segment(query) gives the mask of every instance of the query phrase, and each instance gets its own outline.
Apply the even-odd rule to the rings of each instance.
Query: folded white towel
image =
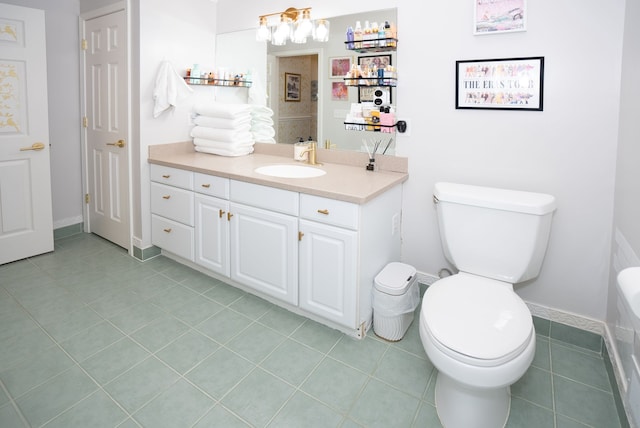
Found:
[[[256,140],[260,138],[270,138],[275,136],[275,130],[272,128],[267,128],[263,129],[257,130],[252,130],[253,135]]]
[[[274,115],[274,113],[272,109],[264,105],[252,105],[251,114],[254,116],[265,116],[270,117]]]
[[[251,120],[249,116],[245,117],[246,118],[232,119],[197,115],[194,119],[194,124],[212,128],[234,129],[237,130],[249,130],[251,124]]]
[[[246,115],[250,115],[251,109],[251,105],[247,104],[234,104],[228,103],[206,102],[199,102],[194,105],[194,111],[198,114],[205,116],[232,119],[240,119]]]
[[[227,150],[236,149],[242,149],[250,147],[254,145],[254,140],[232,143],[212,140],[200,138],[193,138],[193,145],[198,146],[212,148],[218,148]]]
[[[194,149],[199,152],[232,157],[248,155],[254,151],[253,146],[249,148],[235,149],[227,149],[229,150],[215,148],[211,148],[199,146],[195,146]]]
[[[198,138],[204,138],[206,139],[224,142],[241,142],[253,140],[251,132],[248,130],[237,131],[233,129],[217,129],[201,126],[195,126],[191,131],[191,137]]]
[[[258,143],[264,143],[275,144],[276,142],[274,138],[266,138],[262,139],[262,138],[259,139],[254,136],[254,138],[256,138],[255,142]]]

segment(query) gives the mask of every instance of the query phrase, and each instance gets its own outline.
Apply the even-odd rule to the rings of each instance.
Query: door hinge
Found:
[[[88,126],[88,119],[85,115],[82,119],[82,126],[85,128],[89,127]]]
[[[90,203],[90,195],[91,194],[87,193],[85,195],[85,203],[88,204]]]
[[[83,50],[87,50],[88,48],[88,44],[86,39],[82,39],[81,42],[81,49]]]

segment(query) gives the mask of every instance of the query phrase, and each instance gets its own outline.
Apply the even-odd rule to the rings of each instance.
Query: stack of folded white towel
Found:
[[[273,115],[273,110],[267,106],[259,105],[251,105],[251,131],[256,142],[265,143],[275,143],[274,135],[275,136],[274,122],[272,117]]]
[[[240,156],[252,153],[255,140],[251,131],[252,121],[252,106],[245,104],[205,103],[207,104],[197,104],[193,107],[196,114],[194,121],[196,126],[192,129],[191,134],[196,151],[226,156]]]

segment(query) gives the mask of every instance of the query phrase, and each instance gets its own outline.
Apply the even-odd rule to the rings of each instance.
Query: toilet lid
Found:
[[[430,286],[425,293],[423,301],[422,315],[433,337],[444,346],[456,352],[476,359],[493,360],[502,358],[524,347],[532,334],[533,325],[530,313],[526,305],[513,290],[510,284],[499,281],[463,273],[461,273],[439,280]]]

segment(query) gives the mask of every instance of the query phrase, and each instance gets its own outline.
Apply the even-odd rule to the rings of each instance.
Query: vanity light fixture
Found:
[[[306,43],[310,37],[314,40],[323,42],[328,41],[329,35],[329,22],[325,19],[321,19],[314,21],[311,18],[311,8],[305,8],[299,9],[291,7],[282,12],[273,13],[259,16],[259,24],[256,35],[256,40],[261,41],[269,41],[274,45],[285,45],[287,40],[301,44]],[[279,16],[279,21],[273,20],[269,23],[269,17]]]

